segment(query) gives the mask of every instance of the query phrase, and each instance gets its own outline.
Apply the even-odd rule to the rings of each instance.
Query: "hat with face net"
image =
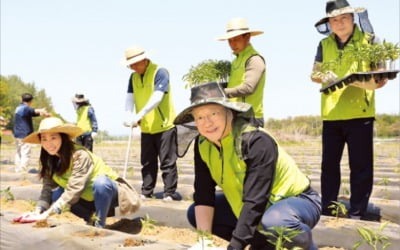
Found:
[[[331,28],[329,24],[329,18],[334,17],[345,14],[354,14],[354,21],[358,24],[362,31],[370,33],[374,33],[373,28],[369,20],[368,15],[367,9],[363,7],[351,7],[349,3],[345,0],[327,0],[325,9],[326,11],[326,16],[321,19],[314,25],[319,33],[326,35],[328,35],[332,32]]]

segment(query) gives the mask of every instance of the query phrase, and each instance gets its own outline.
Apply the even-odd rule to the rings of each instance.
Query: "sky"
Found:
[[[132,116],[124,110],[126,91],[131,71],[120,63],[124,56],[125,49],[134,45],[144,47],[151,60],[169,71],[173,98],[177,113],[189,104],[190,90],[185,88],[185,83],[182,79],[192,66],[209,59],[230,61],[234,59],[227,41],[216,41],[216,37],[224,34],[228,20],[234,17],[246,18],[250,29],[265,31],[263,35],[252,37],[251,43],[266,60],[266,83],[264,95],[264,111],[266,121],[270,118],[278,119],[302,115],[320,115],[320,85],[310,81],[310,75],[318,43],[324,36],[315,31],[314,24],[325,16],[325,0],[300,1],[290,0],[273,1],[259,0],[148,0],[144,1],[130,0],[1,0],[1,76],[17,75],[25,82],[34,83],[37,89],[44,89],[51,99],[56,112],[70,122],[75,122],[76,116],[71,100],[75,93],[84,93],[94,107],[100,130],[105,130],[112,135],[125,135],[130,131],[121,124]],[[352,7],[364,7],[368,9],[370,20],[378,37],[392,43],[400,42],[400,0],[348,0]],[[376,91],[376,113],[400,114],[400,75],[396,79],[389,81],[385,87]],[[396,69],[400,67],[398,60]]]

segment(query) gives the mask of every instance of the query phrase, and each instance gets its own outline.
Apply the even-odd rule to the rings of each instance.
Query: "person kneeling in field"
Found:
[[[218,83],[208,83],[192,87],[191,92],[191,105],[180,113],[173,122],[177,125],[183,125],[195,122],[199,134],[196,138],[194,146],[194,203],[188,209],[187,213],[189,222],[200,231],[211,233],[229,241],[228,250],[241,250],[250,245],[250,249],[262,250],[276,248],[267,241],[275,239],[270,236],[266,237],[262,232],[268,232],[276,235],[275,229],[282,227],[299,232],[285,247],[289,249],[296,246],[302,249],[317,249],[312,239],[311,231],[320,219],[321,209],[321,202],[319,194],[310,186],[310,181],[299,169],[294,161],[269,133],[251,123],[253,112],[250,104],[239,102],[230,102]],[[204,239],[189,249],[203,249]],[[211,246],[205,249],[217,249]],[[216,190],[218,185],[222,192]]]
[[[74,143],[72,140],[84,132],[78,127],[71,124],[65,124],[58,118],[54,117],[50,117],[42,120],[37,131],[24,138],[24,142],[28,143],[41,144],[39,177],[43,180],[43,185],[40,197],[35,211],[26,213],[14,219],[14,221],[24,223],[34,222],[38,220],[43,220],[55,213],[60,213],[68,209],[77,216],[82,218],[89,224],[99,227],[105,227],[106,216],[114,216],[114,207],[118,206],[122,215],[136,212],[140,206],[140,199],[135,189],[103,162],[103,160],[85,148]]]

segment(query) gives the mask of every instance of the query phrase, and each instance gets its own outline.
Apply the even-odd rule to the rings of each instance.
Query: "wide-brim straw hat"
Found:
[[[251,30],[248,25],[246,20],[243,18],[234,18],[230,20],[229,21],[227,25],[226,32],[226,33],[221,36],[217,37],[216,39],[220,41],[228,40],[229,39],[246,33],[250,33],[252,37],[253,36],[256,36],[264,33],[263,31],[259,30]]]
[[[30,134],[22,140],[22,141],[26,143],[41,144],[39,136],[42,133],[63,133],[68,135],[71,140],[76,137],[82,134],[83,130],[75,125],[71,124],[67,124],[65,123],[60,119],[56,117],[47,117],[49,118],[45,118],[41,121],[37,132],[34,132]]]
[[[186,124],[190,123],[194,121],[192,114],[192,110],[196,107],[208,104],[218,104],[223,106],[227,108],[240,113],[244,113],[249,112],[249,116],[251,115],[252,109],[250,104],[242,102],[235,102],[229,101],[224,92],[222,88],[219,84],[215,82],[211,82],[195,86],[196,87],[191,88],[191,105],[180,112],[174,120],[174,124],[178,125],[181,124]]]
[[[125,51],[125,57],[121,62],[122,65],[127,66],[138,62],[143,60],[147,58],[147,54],[143,48],[138,46],[134,46],[127,48]]]
[[[331,17],[335,17],[340,15],[352,13],[357,13],[364,12],[366,9],[363,7],[357,7],[355,8],[351,7],[349,3],[345,0],[328,0],[326,4],[326,16],[318,21],[315,25],[315,27],[319,26],[319,25],[327,23]]]
[[[79,94],[75,94],[75,95],[72,99],[73,102],[78,103],[82,103],[89,102],[89,99],[85,98],[84,94],[83,94],[77,93]]]

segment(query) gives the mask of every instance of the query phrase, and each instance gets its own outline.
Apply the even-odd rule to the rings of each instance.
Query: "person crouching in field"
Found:
[[[250,244],[250,249],[264,250],[274,248],[268,241],[274,238],[264,236],[261,232],[265,231],[275,234],[276,227],[283,227],[299,232],[286,247],[290,249],[295,246],[304,249],[317,249],[312,239],[311,229],[319,222],[321,211],[320,196],[310,185],[310,181],[299,169],[294,161],[269,133],[250,122],[253,117],[253,111],[250,104],[229,101],[218,83],[208,83],[193,87],[191,91],[191,105],[180,113],[173,122],[177,125],[184,125],[194,121],[199,132],[194,145],[194,203],[188,209],[188,221],[200,231],[212,233],[230,242],[227,249],[243,250]],[[199,249],[205,243],[201,240],[190,249]],[[222,192],[215,192],[218,185]]]
[[[24,142],[37,144],[41,144],[39,177],[43,180],[43,185],[40,197],[35,211],[26,213],[14,219],[14,221],[24,223],[34,222],[38,220],[43,220],[55,213],[60,213],[68,209],[77,216],[82,218],[89,224],[99,227],[105,227],[106,216],[114,216],[114,208],[118,206],[122,215],[136,212],[140,206],[140,199],[137,193],[125,180],[121,178],[97,156],[82,146],[76,144],[71,140],[83,133],[81,128],[71,124],[65,124],[58,118],[54,117],[50,117],[42,120],[37,131],[24,138]]]

